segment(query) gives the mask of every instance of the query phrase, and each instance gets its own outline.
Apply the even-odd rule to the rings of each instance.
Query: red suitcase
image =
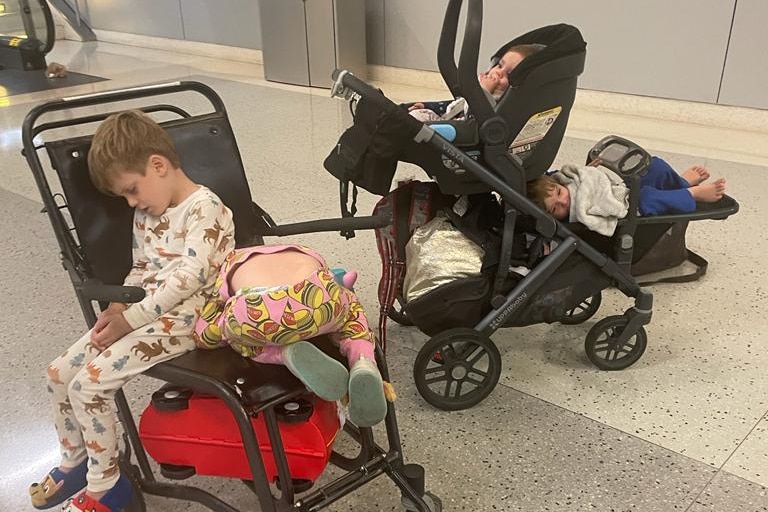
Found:
[[[253,480],[237,425],[230,411],[222,401],[214,397],[196,394],[185,388],[167,386],[153,394],[152,401],[141,417],[139,430],[142,443],[151,457],[160,464],[163,475],[174,478],[184,478],[197,474]],[[327,466],[335,437],[341,428],[337,403],[324,401],[311,394],[276,406],[280,431],[292,478],[296,481],[302,480],[314,482]],[[259,414],[251,420],[262,455],[268,480],[273,483],[276,479],[277,471],[263,416]]]

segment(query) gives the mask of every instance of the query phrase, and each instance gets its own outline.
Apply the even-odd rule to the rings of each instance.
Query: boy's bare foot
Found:
[[[701,166],[696,165],[691,167],[680,175],[688,182],[690,186],[695,186],[700,184],[710,177],[709,171],[705,168]]]
[[[693,186],[688,189],[695,201],[700,202],[715,202],[721,199],[725,191],[725,178],[721,178],[713,182],[694,186]]]

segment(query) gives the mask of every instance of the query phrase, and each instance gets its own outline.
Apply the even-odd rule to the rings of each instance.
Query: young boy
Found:
[[[534,44],[523,44],[510,47],[496,64],[487,71],[478,75],[478,80],[486,95],[494,106],[509,87],[509,74],[526,58],[540,51],[545,46]],[[464,98],[456,98],[455,100],[423,103],[419,102],[412,104],[409,108],[410,115],[423,122],[455,119],[465,117],[468,113],[468,106]]]
[[[44,479],[30,487],[33,506],[39,509],[52,508],[85,487],[85,491],[72,500],[65,510],[106,512],[122,510],[129,502],[133,491],[129,480],[120,474],[115,412],[112,403],[116,391],[132,378],[159,363],[180,355],[196,347],[191,336],[197,314],[212,293],[218,269],[234,246],[234,230],[231,212],[214,193],[190,180],[182,169],[171,139],[161,127],[140,111],[129,111],[110,116],[97,128],[88,157],[89,170],[93,184],[102,192],[124,197],[135,210],[133,225],[133,265],[124,282],[125,286],[141,286],[147,294],[142,301],[131,305],[112,303],[102,312],[93,328],[52,363],[47,370],[47,381],[60,445],[61,461]]]
[[[552,175],[539,178],[528,184],[527,195],[532,201],[558,219],[581,223],[604,236],[612,236],[619,219],[626,215],[628,208],[628,189],[620,176],[607,169],[591,166],[579,167],[566,164],[562,170]],[[696,210],[696,202],[715,202],[721,199],[725,191],[725,179],[721,178],[711,183],[704,183],[711,174],[702,166],[693,166],[680,175],[675,172],[668,163],[657,157],[652,157],[647,173],[640,180],[639,215],[647,216],[671,213],[688,213]]]

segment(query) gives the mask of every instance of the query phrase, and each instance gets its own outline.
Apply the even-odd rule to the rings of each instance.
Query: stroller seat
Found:
[[[490,60],[493,66],[512,45],[535,43],[545,45],[541,51],[527,58],[510,73],[510,85],[493,110],[483,94],[478,97],[467,96],[470,114],[467,119],[424,123],[446,135],[447,140],[510,183],[522,183],[537,178],[550,168],[560,146],[575,97],[577,77],[583,72],[586,52],[586,44],[577,28],[565,23],[536,29],[503,45]],[[329,155],[325,162],[325,168],[340,180],[348,180],[373,193],[384,196],[389,190],[398,160],[416,164],[435,180],[444,194],[474,194],[492,190],[488,185],[444,155],[437,149],[413,140],[423,124],[408,115],[405,108],[384,114],[365,97],[356,104],[355,123],[342,136],[339,147]],[[455,66],[444,76],[453,94],[458,97],[463,95]],[[441,39],[439,60],[448,49],[453,50],[452,42]],[[451,66],[442,63],[440,71]]]

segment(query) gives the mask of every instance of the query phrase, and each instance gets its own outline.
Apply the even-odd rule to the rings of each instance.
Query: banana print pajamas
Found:
[[[198,316],[198,311],[212,294],[219,268],[234,247],[234,227],[231,213],[216,195],[205,187],[201,187],[178,205],[170,208],[158,218],[137,210],[134,215],[133,240],[133,266],[123,284],[143,287],[147,296],[140,302],[129,306],[123,313],[126,320],[134,330],[101,352],[90,343],[90,331],[51,363],[47,370],[47,389],[54,409],[56,430],[60,444],[61,466],[73,467],[88,459],[88,488],[96,492],[111,488],[119,477],[115,408],[113,402],[116,391],[132,378],[159,363],[181,355],[195,347],[191,334]]]
[[[271,245],[237,249],[228,256],[218,276],[213,297],[202,310],[193,335],[200,348],[216,348],[228,344],[242,355],[263,363],[282,364],[281,347],[323,334],[330,334],[351,365],[361,357],[374,362],[375,339],[363,308],[354,292],[338,284],[323,257],[312,249],[299,245]],[[271,288],[248,288],[240,290],[230,290],[229,278],[241,264],[254,254],[277,253],[289,250],[302,252],[316,259],[320,268],[300,282]]]

